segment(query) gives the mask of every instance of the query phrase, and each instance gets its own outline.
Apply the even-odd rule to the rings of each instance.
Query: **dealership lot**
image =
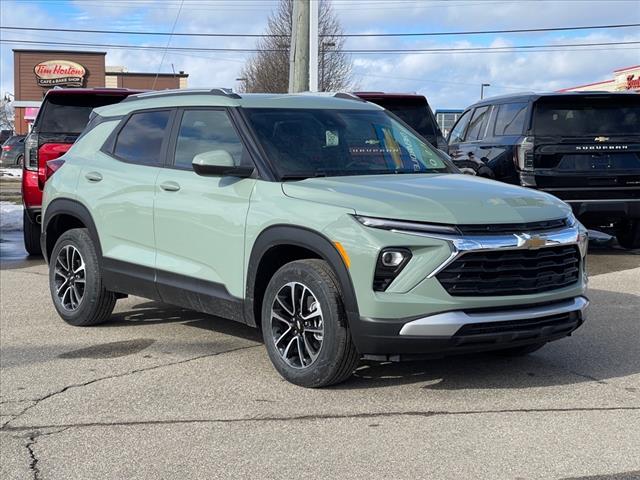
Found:
[[[42,261],[24,259],[18,231],[2,233],[1,306],[1,405],[2,478],[233,478],[290,476],[371,478],[372,473],[393,478],[638,478],[640,474],[640,351],[638,347],[640,299],[640,254],[606,246],[594,248],[590,257],[590,310],[588,322],[570,338],[552,344],[525,359],[497,359],[485,355],[402,364],[364,365],[350,381],[332,388],[308,391],[287,383],[273,369],[255,331],[239,324],[133,297],[119,302],[112,322],[96,328],[75,328],[62,323],[52,307],[47,286],[47,271]]]

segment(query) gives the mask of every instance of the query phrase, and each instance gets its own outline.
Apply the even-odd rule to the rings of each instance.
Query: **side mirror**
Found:
[[[230,153],[223,149],[204,152],[197,155],[193,158],[192,165],[193,170],[199,175],[204,176],[223,176],[248,177],[252,175],[254,168],[249,166],[236,166]]]

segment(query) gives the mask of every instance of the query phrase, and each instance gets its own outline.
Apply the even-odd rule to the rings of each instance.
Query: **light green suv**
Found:
[[[584,321],[587,235],[566,204],[548,194],[460,174],[443,155],[393,115],[375,105],[346,94],[305,95],[236,94],[218,88],[211,90],[153,92],[133,96],[119,104],[96,109],[86,130],[65,156],[45,188],[42,245],[50,266],[50,288],[55,307],[65,322],[82,327],[108,321],[117,299],[132,294],[236,320],[261,329],[268,354],[277,371],[290,382],[307,387],[327,386],[349,378],[360,359],[389,360],[493,350],[505,354],[524,354],[572,333]]]

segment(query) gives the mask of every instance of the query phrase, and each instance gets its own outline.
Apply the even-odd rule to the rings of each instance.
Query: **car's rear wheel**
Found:
[[[102,283],[102,276],[94,243],[86,229],[72,229],[63,233],[57,241],[52,251],[49,267],[49,282],[51,294],[56,310],[65,322],[75,326],[86,326],[99,324],[108,320],[114,308],[116,300],[115,294],[106,290]]]
[[[20,156],[17,157],[16,162],[16,167],[22,167],[24,158],[21,154]]]
[[[42,252],[40,244],[40,238],[41,228],[40,224],[31,221],[26,211],[23,211],[23,236],[25,249],[29,255],[34,256],[42,255]]]
[[[268,354],[276,370],[289,382],[306,387],[321,387],[339,383],[350,377],[357,365],[360,357],[352,342],[338,281],[333,271],[325,261],[314,259],[293,261],[279,269],[271,279],[266,289],[262,307],[262,331]]]
[[[627,249],[631,249],[640,248],[640,220],[634,219],[636,220],[626,220],[619,223],[616,228],[617,240],[620,245]]]
[[[532,353],[542,348],[547,342],[538,343],[503,349],[493,351],[489,352],[498,356],[513,357],[524,356]]]

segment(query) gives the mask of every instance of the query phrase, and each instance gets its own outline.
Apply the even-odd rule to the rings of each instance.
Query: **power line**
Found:
[[[185,0],[181,0],[180,7],[179,8],[172,26],[171,33],[168,38],[166,46],[163,52],[159,66],[155,77],[152,86],[152,90],[154,89],[158,78],[159,73],[161,70],[167,53],[167,49],[169,48],[171,40],[181,12]]]
[[[590,50],[584,47],[613,47],[629,45],[639,45],[640,41],[627,41],[623,42],[575,43],[536,45],[524,45],[493,47],[432,48],[416,49],[345,49],[339,51],[345,53],[370,54],[412,54],[435,53],[501,53],[535,51],[562,51],[562,49],[581,50]],[[156,50],[180,51],[219,52],[241,52],[245,53],[264,52],[287,52],[288,49],[227,48],[203,47],[168,47],[157,45],[104,44],[76,42],[52,42],[11,39],[0,39],[0,43],[13,44],[26,44],[58,46],[90,47],[97,48]]]
[[[454,36],[521,33],[538,33],[543,32],[566,31],[627,28],[640,27],[640,23],[632,23],[630,24],[617,24],[582,26],[550,27],[510,29],[481,30],[463,31],[419,32],[373,33],[358,33],[331,35],[319,35],[327,37],[393,37],[428,36]],[[176,32],[151,32],[124,30],[67,29],[61,28],[0,26],[0,29],[8,30],[31,31],[64,32],[99,34],[116,34],[158,36],[214,37],[288,37],[288,35],[240,33],[198,33]]]

